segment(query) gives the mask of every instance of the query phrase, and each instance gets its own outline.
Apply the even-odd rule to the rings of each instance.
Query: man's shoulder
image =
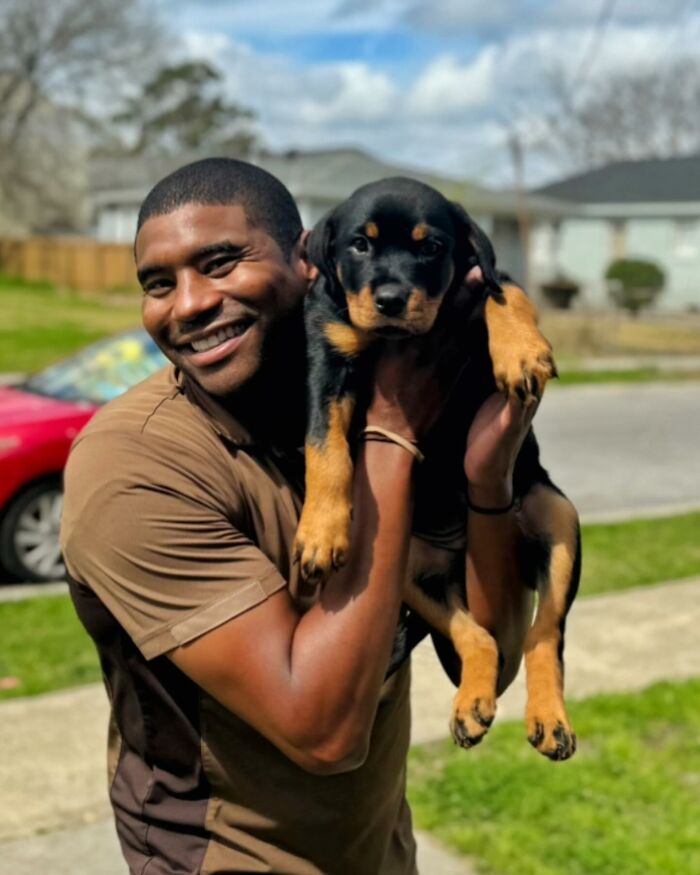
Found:
[[[156,476],[159,469],[177,467],[183,470],[206,470],[213,466],[216,470],[211,476],[220,476],[219,440],[204,415],[183,393],[174,368],[170,364],[101,408],[79,434],[73,443],[66,472],[104,470],[100,480],[117,479],[120,473],[135,476]]]
[[[146,379],[128,390],[102,407],[81,432],[76,442],[78,443],[89,436],[113,431],[138,433],[146,430],[152,418],[157,415],[168,416],[174,413],[173,407],[177,407],[178,396],[181,394],[173,365],[167,365]],[[183,405],[182,413],[187,414],[186,409]]]

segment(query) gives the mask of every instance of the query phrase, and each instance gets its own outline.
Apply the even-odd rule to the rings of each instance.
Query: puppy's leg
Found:
[[[310,364],[308,382],[308,424],[305,445],[306,475],[306,496],[296,536],[294,551],[295,559],[301,563],[301,572],[305,579],[317,582],[325,580],[332,570],[344,565],[349,543],[353,465],[347,435],[355,404],[354,364],[329,342],[327,335],[317,331],[315,335],[309,333],[315,344],[310,350]]]
[[[566,616],[577,591],[580,572],[580,538],[577,512],[568,499],[550,487],[538,483],[524,498],[520,515],[525,533],[543,546],[543,560],[537,585],[539,599],[535,620],[527,635],[524,648],[527,685],[526,723],[528,739],[538,751],[553,760],[569,759],[576,750],[576,738],[564,704],[563,653]]]
[[[489,353],[492,361],[494,377],[498,389],[517,396],[528,404],[540,397],[548,380],[557,374],[550,344],[541,333],[537,325],[537,312],[532,302],[519,287],[509,282],[502,282],[502,295],[488,297],[485,304],[484,317],[487,325]]]
[[[497,643],[487,630],[477,624],[470,613],[455,598],[448,600],[448,604],[436,601],[421,589],[414,581],[410,580],[405,587],[404,601],[434,628],[451,641],[462,662],[461,680],[455,696],[450,727],[455,742],[466,749],[479,743],[492,724],[496,711],[496,690],[499,667],[499,655]]]

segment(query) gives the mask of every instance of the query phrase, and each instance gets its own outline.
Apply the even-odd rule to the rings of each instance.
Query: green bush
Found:
[[[664,287],[665,281],[665,274],[656,263],[641,259],[617,259],[610,264],[605,275],[610,297],[617,306],[628,310],[634,315],[642,308],[651,304]]]

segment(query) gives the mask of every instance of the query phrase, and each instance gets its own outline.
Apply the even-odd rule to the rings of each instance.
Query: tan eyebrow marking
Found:
[[[365,232],[367,237],[375,239],[379,236],[379,230],[377,225],[373,222],[368,222],[365,226]]]
[[[414,227],[411,236],[414,241],[420,241],[425,239],[428,235],[428,227],[424,224],[419,224]]]

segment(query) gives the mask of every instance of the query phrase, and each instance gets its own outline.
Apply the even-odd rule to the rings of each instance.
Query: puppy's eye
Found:
[[[370,246],[369,241],[365,237],[361,236],[356,236],[351,242],[350,247],[357,252],[363,254],[369,252]]]
[[[442,244],[434,240],[427,240],[422,242],[419,248],[419,253],[424,256],[429,257],[435,256],[442,250]]]

